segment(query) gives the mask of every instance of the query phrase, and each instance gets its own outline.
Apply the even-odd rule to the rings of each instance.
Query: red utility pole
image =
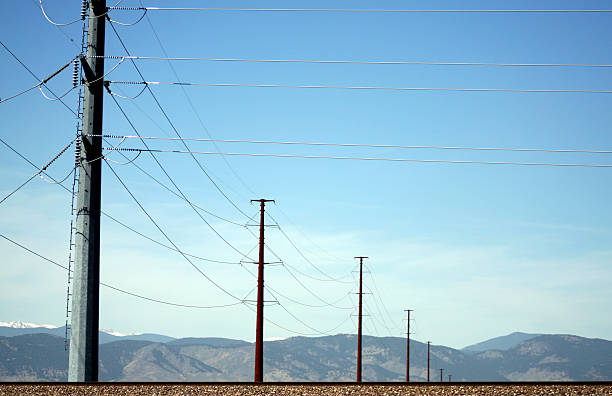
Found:
[[[362,297],[363,293],[362,288],[362,273],[363,259],[369,258],[365,256],[355,256],[360,260],[359,269],[359,292],[358,323],[358,335],[357,358],[357,382],[361,382],[362,355]]]
[[[430,347],[431,341],[427,341],[427,382],[430,382]]]
[[[263,294],[264,282],[264,211],[265,202],[275,202],[272,200],[261,199],[257,200],[251,200],[251,202],[260,202],[260,230],[259,253],[258,272],[257,295],[257,309],[256,332],[255,362],[254,377],[254,382],[263,382],[263,318],[264,298]]]
[[[406,362],[406,382],[410,382],[409,375],[410,353],[410,336],[409,338],[410,332],[410,312],[414,311],[408,309],[404,311],[408,312],[407,313],[407,346],[406,355],[407,353]]]

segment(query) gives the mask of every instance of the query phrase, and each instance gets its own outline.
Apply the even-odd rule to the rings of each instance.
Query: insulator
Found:
[[[73,87],[77,87],[79,84],[79,71],[80,73],[79,66],[79,61],[78,59],[74,59],[73,62]]]
[[[81,19],[83,20],[86,18],[87,10],[89,6],[87,1],[85,0],[83,0],[82,4],[81,13]]]

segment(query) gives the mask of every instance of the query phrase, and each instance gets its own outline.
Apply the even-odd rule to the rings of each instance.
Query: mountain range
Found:
[[[440,367],[444,370],[444,380],[463,381],[612,381],[612,341],[586,338],[570,335],[545,335],[514,333],[507,336],[499,337],[458,350],[443,346],[431,345],[430,377],[432,381],[440,381]],[[105,340],[100,342],[100,381],[252,381],[254,346],[251,342],[221,338],[187,338],[177,339],[155,334],[145,334],[121,336],[105,333]],[[350,333],[322,337],[296,337],[264,343],[264,381],[354,381],[356,365],[356,336]],[[68,353],[64,348],[64,328],[12,328],[0,326],[0,381],[65,381],[67,377],[67,363]],[[363,381],[401,381],[405,379],[406,346],[404,338],[363,336]],[[427,345],[416,341],[411,341],[411,381],[423,381],[427,380]]]

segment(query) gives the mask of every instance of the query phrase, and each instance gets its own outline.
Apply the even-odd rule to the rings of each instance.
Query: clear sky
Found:
[[[353,278],[357,255],[369,256],[366,276],[365,334],[401,336],[405,331],[404,309],[414,309],[414,338],[456,348],[515,331],[570,334],[611,339],[612,259],[611,168],[425,163],[196,155],[225,195],[250,217],[258,212],[250,199],[276,199],[267,209],[300,252],[275,228],[266,229],[267,244],[287,265],[266,267],[266,285],[272,288],[281,305],[266,306],[266,323],[265,338],[355,331]],[[435,146],[612,150],[612,94],[413,91],[181,86],[152,86],[152,90],[182,137],[201,138]],[[164,57],[151,24],[169,57],[611,65],[612,13],[402,13],[150,11],[138,25],[115,27],[132,55]],[[180,81],[199,83],[506,89],[612,90],[612,67],[525,67],[172,61]],[[140,295],[181,304],[209,306],[236,302],[202,276],[177,252],[161,247],[103,216],[101,264],[102,282]],[[123,332],[152,332],[176,336],[217,336],[254,340],[256,315],[243,304],[221,309],[195,309],[165,306],[101,288],[100,326]],[[3,274],[0,278],[0,321],[18,320],[63,325],[65,318],[66,272],[0,238]],[[0,206],[0,233],[66,266],[70,231],[70,193],[37,177]],[[612,154],[289,146],[266,144],[187,142],[192,151],[210,151],[471,161],[612,164]],[[35,0],[4,0],[1,6],[0,40],[41,79],[79,53],[81,22],[60,29],[45,20]],[[190,206],[132,166],[110,164],[175,244],[190,255],[236,263],[242,258],[196,215]],[[36,89],[0,105],[0,137],[39,166],[47,162],[74,137],[77,119],[57,101],[48,101]],[[179,7],[454,9],[611,9],[608,1],[240,1],[143,0],[144,6]],[[188,198],[208,211],[239,224],[248,222],[216,189],[189,155],[161,153],[155,155]],[[102,204],[105,212],[154,240],[168,244],[104,163]],[[255,299],[254,265],[212,263],[193,258],[194,265],[230,293],[248,300]],[[148,91],[134,100],[115,98],[142,136],[176,136]],[[0,98],[6,98],[38,83],[4,48],[0,48]],[[5,146],[0,144],[0,194],[3,198],[37,171]],[[256,238],[242,227],[202,213],[209,224],[238,250],[257,259]],[[105,94],[104,133],[116,135],[135,134],[110,95]],[[146,81],[174,82],[179,81],[165,60],[137,60]],[[79,18],[80,2],[46,1],[48,16],[59,23]],[[174,187],[146,151],[133,162],[165,184]],[[106,79],[116,81],[141,81],[131,62],[123,61]],[[72,148],[48,169],[59,180],[71,171]],[[72,85],[71,67],[48,83],[53,92],[65,93]],[[112,29],[107,25],[106,55],[126,55]],[[137,21],[140,11],[111,11],[112,19],[126,23]],[[136,96],[142,87],[111,83],[111,90],[125,96]],[[165,140],[148,143],[158,149],[185,149],[180,143]],[[75,89],[63,99],[74,110],[77,101]],[[142,148],[142,143],[128,139],[121,147]],[[126,162],[118,153],[110,153],[108,160]],[[124,0],[121,6],[139,7],[139,1]],[[342,276],[345,283],[316,280]],[[105,70],[111,70],[120,61],[108,59]],[[266,251],[268,261],[279,260]]]

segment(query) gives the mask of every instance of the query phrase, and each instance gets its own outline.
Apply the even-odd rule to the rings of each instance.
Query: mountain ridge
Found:
[[[431,345],[430,377],[434,382],[439,380],[438,370],[442,368],[457,381],[612,381],[612,341],[600,339],[591,339],[570,335],[542,335],[520,343],[506,351],[494,350],[474,353],[437,345]],[[100,345],[100,381],[252,381],[254,350],[254,344],[243,341],[210,337],[180,339],[165,343],[122,339]],[[264,381],[353,381],[356,367],[356,334],[339,334],[334,336],[314,337],[294,337],[283,340],[264,342]],[[0,337],[0,381],[65,381],[67,377],[67,353],[64,349],[63,338],[48,334],[25,334],[12,337]],[[364,336],[363,341],[363,381],[405,381],[405,338]],[[411,339],[411,381],[425,381],[427,376],[427,345]]]

